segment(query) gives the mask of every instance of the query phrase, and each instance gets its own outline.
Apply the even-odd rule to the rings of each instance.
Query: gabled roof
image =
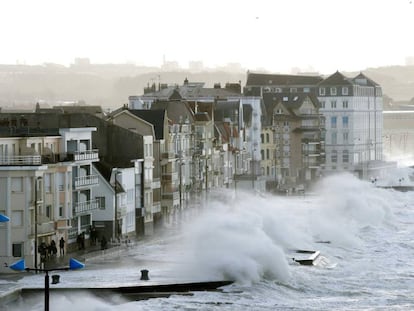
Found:
[[[380,85],[378,84],[374,81],[369,78],[361,72],[361,73],[352,79],[353,82],[358,85],[372,86],[375,87]]]
[[[215,128],[217,132],[218,135],[220,135],[223,143],[229,143],[231,137],[239,137],[239,134],[236,127],[231,125],[227,122],[217,121],[219,122],[215,122]]]
[[[300,108],[308,97],[315,106],[315,107],[319,107],[319,102],[317,98],[314,94],[308,93],[279,93],[275,94],[265,93],[263,96],[263,100],[268,117],[269,116],[273,115],[273,110],[278,104],[282,104],[287,110],[291,115],[296,115],[293,110]]]
[[[281,86],[282,85],[316,85],[324,79],[320,76],[296,75],[272,74],[248,73],[247,78],[246,86],[250,86],[277,85]]]
[[[330,76],[319,83],[319,86],[330,86],[347,85],[351,85],[353,84],[351,79],[345,76],[338,71],[335,72],[335,73]]]
[[[168,119],[172,121],[173,124],[183,123],[187,119],[192,124],[193,118],[193,113],[191,109],[187,103],[183,101],[155,101],[151,106],[151,110],[166,110]]]
[[[164,139],[164,128],[165,114],[165,110],[129,110],[129,112],[138,117],[150,123],[154,126],[155,135],[157,140]]]

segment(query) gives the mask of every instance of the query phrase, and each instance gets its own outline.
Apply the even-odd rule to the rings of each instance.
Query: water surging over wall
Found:
[[[186,267],[186,273],[206,278],[213,277],[232,279],[242,283],[254,283],[264,279],[276,280],[282,283],[289,283],[291,276],[291,267],[288,254],[291,249],[316,249],[318,241],[328,241],[333,245],[347,248],[358,247],[361,242],[361,230],[368,226],[380,226],[392,220],[389,203],[392,198],[389,192],[376,188],[371,183],[359,180],[349,173],[325,178],[315,189],[315,196],[287,197],[270,197],[250,196],[244,193],[239,193],[234,197],[234,193],[224,192],[220,194],[221,199],[210,202],[199,217],[183,228],[183,235],[185,239],[185,247],[191,252],[185,251],[192,256],[184,259],[190,263]]]

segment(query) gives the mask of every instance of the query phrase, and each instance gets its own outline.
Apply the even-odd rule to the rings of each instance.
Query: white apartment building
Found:
[[[379,163],[383,161],[383,144],[382,140],[383,118],[382,90],[379,85],[362,74],[352,78],[348,78],[337,72],[318,84],[317,95],[321,105],[320,112],[325,116],[326,124],[325,150],[326,158],[325,173],[328,174],[343,170],[355,172],[359,177],[364,179],[374,176]]]
[[[10,217],[10,222],[0,225],[0,256],[5,264],[10,264],[20,259],[25,259],[28,267],[33,267],[42,263],[37,249],[42,242],[49,244],[53,239],[57,245],[59,238],[64,237],[67,247],[76,241],[77,234],[89,228],[91,223],[90,211],[98,206],[92,198],[92,188],[98,181],[96,177],[91,174],[91,161],[98,161],[98,150],[91,150],[91,133],[96,128],[80,128],[76,129],[44,130],[40,133],[19,133],[17,129],[7,133],[0,133],[0,195],[2,202],[0,213]],[[1,265],[0,272],[9,272],[7,268]]]

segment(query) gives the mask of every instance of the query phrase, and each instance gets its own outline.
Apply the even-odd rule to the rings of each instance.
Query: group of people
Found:
[[[41,257],[41,262],[45,262],[47,260],[51,258],[57,257],[57,253],[58,251],[57,246],[55,240],[52,239],[49,245],[44,241],[38,246],[38,251]],[[78,235],[76,240],[77,244],[79,250],[85,250],[85,232],[83,232]],[[94,225],[90,230],[90,241],[91,245],[97,245],[98,239],[98,233]],[[59,241],[59,256],[61,257],[65,255],[65,241],[62,236]],[[103,234],[100,240],[100,245],[102,250],[107,249],[108,247],[108,242]]]
[[[43,241],[38,247],[38,253],[39,251],[41,257],[41,261],[44,262],[50,258],[56,257],[57,255],[57,248],[56,243],[53,239],[49,245],[45,242]],[[64,256],[64,249],[65,241],[63,237],[59,240],[59,242],[60,256]]]

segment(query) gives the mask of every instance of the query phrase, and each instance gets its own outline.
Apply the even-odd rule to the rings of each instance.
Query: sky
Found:
[[[414,4],[409,0],[249,0],[173,0],[97,0],[0,0],[0,64],[24,64],[33,65],[47,63],[56,63],[68,66],[78,57],[90,59],[91,63],[130,63],[147,66],[161,66],[164,61],[175,61],[182,67],[187,68],[189,61],[202,61],[205,67],[223,66],[229,63],[240,63],[242,67],[248,70],[264,69],[273,72],[286,73],[297,67],[302,71],[317,71],[324,74],[340,71],[357,71],[372,67],[395,65],[405,65],[406,57],[414,56]]]

